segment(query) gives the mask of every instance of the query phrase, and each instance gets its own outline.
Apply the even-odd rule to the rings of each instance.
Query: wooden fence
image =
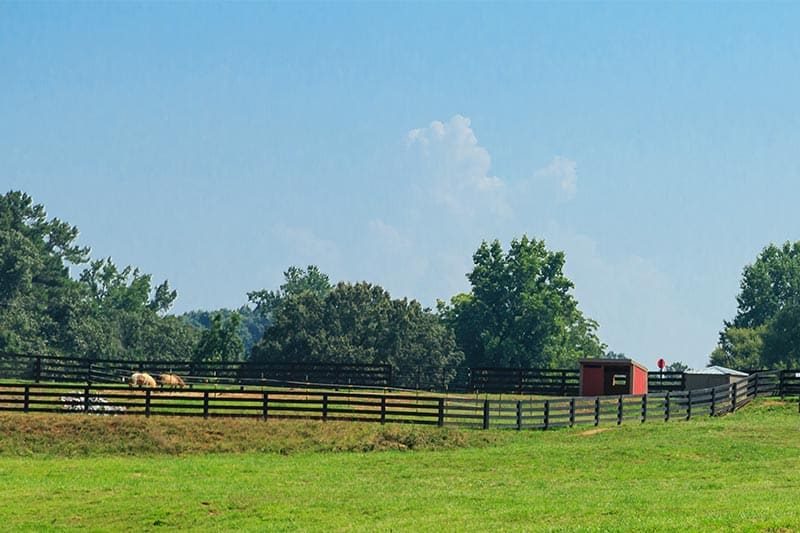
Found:
[[[40,382],[120,383],[134,372],[144,371],[155,374],[168,373],[177,373],[189,383],[218,383],[223,384],[289,386],[298,384],[349,385],[381,388],[390,386],[392,382],[392,369],[390,365],[382,364],[291,363],[272,363],[256,364],[237,362],[221,363],[206,363],[186,361],[131,361],[104,359],[92,359],[46,356],[24,356],[13,354],[0,354],[0,377],[8,379],[22,379]]]
[[[199,363],[184,361],[129,361],[7,354],[0,353],[0,379],[12,379],[42,382],[120,383],[134,371],[147,371],[157,375],[161,373],[178,373],[191,385],[228,384],[251,386],[295,386],[327,388],[354,387],[385,389],[396,388],[449,392],[529,394],[549,396],[575,396],[579,394],[579,370],[570,369],[490,368],[461,368],[421,366],[393,368],[386,364],[269,363],[260,365],[249,363]],[[649,372],[648,377],[648,389],[650,393],[683,391],[685,387],[685,375],[680,372]],[[800,394],[800,370],[784,370],[776,374],[782,394]],[[762,372],[757,374],[772,375],[776,372]]]
[[[737,383],[699,390],[635,395],[516,400],[457,396],[437,396],[425,394],[376,394],[372,393],[282,390],[228,390],[204,388],[176,390],[131,388],[119,385],[88,385],[81,388],[66,384],[0,383],[0,411],[31,413],[35,412],[80,413],[121,415],[219,417],[247,417],[265,419],[310,419],[326,421],[356,421],[386,423],[403,423],[481,428],[546,429],[558,427],[661,420],[689,419],[696,416],[720,415],[736,410],[758,395],[778,394],[781,378],[778,372],[755,374]]]

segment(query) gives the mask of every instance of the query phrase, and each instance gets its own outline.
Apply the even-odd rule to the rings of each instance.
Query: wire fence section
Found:
[[[719,416],[738,409],[758,395],[771,395],[780,393],[780,373],[758,373],[733,384],[698,390],[635,395],[513,400],[515,399],[439,396],[428,394],[399,394],[310,390],[227,390],[200,388],[174,390],[162,389],[132,388],[116,384],[76,386],[68,384],[0,383],[0,411],[78,413],[117,415],[220,417],[247,417],[265,419],[310,419],[326,421],[352,421],[384,423],[402,423],[480,428],[541,429],[662,420],[690,419],[697,416]]]

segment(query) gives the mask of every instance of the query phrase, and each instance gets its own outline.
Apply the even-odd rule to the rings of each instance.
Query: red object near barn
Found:
[[[580,361],[580,392],[582,396],[598,396],[631,394],[638,395],[647,393],[648,388],[648,370],[642,364],[630,359],[585,359]]]

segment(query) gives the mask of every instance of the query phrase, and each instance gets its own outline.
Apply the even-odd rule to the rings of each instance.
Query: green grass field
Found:
[[[796,403],[761,400],[730,416],[682,421],[551,431],[486,431],[371,424],[117,417],[74,415],[0,415],[0,523],[3,530],[85,529],[90,530],[157,530],[165,527],[198,530],[301,530],[305,531],[464,530],[707,531],[711,530],[800,531],[800,417]]]

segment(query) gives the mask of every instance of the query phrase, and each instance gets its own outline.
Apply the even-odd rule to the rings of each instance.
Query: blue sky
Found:
[[[477,4],[16,4],[0,3],[0,187],[26,190],[52,214],[77,225],[95,257],[109,256],[168,280],[180,293],[175,311],[242,305],[249,290],[277,287],[287,266],[315,263],[337,280],[370,280],[428,305],[466,289],[472,253],[482,239],[532,235],[567,253],[567,270],[584,313],[600,322],[600,337],[611,347],[653,366],[658,357],[704,366],[724,320],[733,316],[741,271],[767,243],[800,239],[800,33],[800,9],[797,5]]]

